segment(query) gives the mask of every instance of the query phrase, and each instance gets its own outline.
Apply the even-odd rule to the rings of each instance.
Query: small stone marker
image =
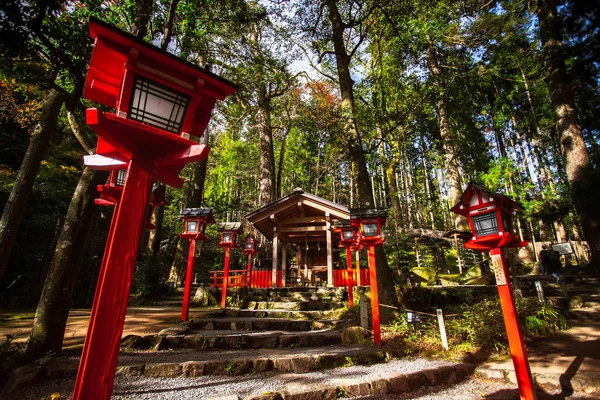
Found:
[[[369,299],[365,294],[361,294],[360,299],[360,320],[361,326],[365,329],[369,329],[371,325],[371,316],[370,303]]]

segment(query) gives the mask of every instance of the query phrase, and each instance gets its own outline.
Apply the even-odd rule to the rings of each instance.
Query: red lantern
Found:
[[[459,203],[452,207],[451,211],[460,215],[467,217],[473,236],[464,244],[466,248],[483,251],[488,251],[495,248],[512,247],[525,247],[528,243],[522,240],[514,233],[512,215],[516,211],[525,210],[522,206],[504,195],[493,193],[484,188],[473,183],[469,183]]]
[[[244,240],[244,247],[243,252],[246,254],[253,255],[258,253],[258,251],[256,248],[256,242],[255,238],[251,235],[247,235],[245,239]]]
[[[242,226],[240,222],[227,222],[225,223],[219,223],[217,227],[217,231],[221,232],[221,242],[217,244],[221,247],[225,248],[224,268],[223,275],[221,305],[221,309],[226,307],[226,300],[229,277],[229,268],[230,248],[237,247],[236,240],[237,236],[242,230]]]
[[[228,222],[224,223],[219,223],[217,226],[217,231],[221,233],[221,240],[218,244],[218,246],[226,248],[239,247],[236,243],[237,238],[238,234],[242,232],[242,226],[240,222]]]
[[[208,146],[189,140],[190,135],[201,136],[210,120],[214,104],[236,91],[236,86],[204,69],[195,66],[110,25],[93,18],[89,22],[90,34],[95,42],[86,77],[84,97],[112,109],[102,112],[96,108],[86,109],[86,122],[98,135],[97,154],[83,157],[87,167],[100,170],[127,169],[127,176],[116,208],[101,267],[89,324],[73,393],[73,400],[108,400],[111,395],[129,293],[153,179],[178,188],[184,184],[178,174],[187,163],[205,159],[208,154]]]
[[[473,235],[464,245],[467,248],[482,251],[490,251],[491,266],[494,272],[507,333],[508,340],[520,393],[520,399],[525,400],[535,400],[536,396],[525,347],[512,292],[506,260],[502,248],[507,247],[525,247],[528,243],[521,240],[513,231],[512,212],[523,210],[522,206],[505,196],[491,192],[480,186],[469,183],[458,204],[450,210],[468,218]]]
[[[385,239],[382,234],[381,227],[384,225],[387,218],[387,210],[373,209],[350,209],[350,224],[359,227],[358,244],[368,246],[369,278],[374,344],[381,346],[381,340],[380,319],[378,293],[376,268],[375,247],[384,243]]]
[[[212,211],[212,208],[187,208],[182,210],[180,217],[184,222],[183,231],[180,235],[180,237],[188,239],[194,239],[207,240],[206,233],[206,226],[215,222]]]
[[[387,210],[379,209],[350,209],[350,224],[358,227],[358,243],[367,246],[374,246],[383,244],[385,240],[381,229],[387,219]]]

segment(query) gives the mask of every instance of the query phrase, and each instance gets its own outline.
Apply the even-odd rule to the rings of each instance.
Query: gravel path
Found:
[[[116,377],[112,400],[159,400],[196,400],[204,398],[236,394],[243,397],[259,394],[270,391],[277,391],[288,383],[301,381],[306,384],[316,383],[323,384],[334,384],[337,379],[353,379],[361,381],[370,381],[384,376],[389,373],[406,373],[442,365],[450,365],[451,363],[440,361],[429,361],[420,359],[412,360],[395,360],[385,364],[379,364],[368,366],[353,366],[302,374],[282,373],[267,373],[236,377],[216,376],[193,378],[172,378]],[[25,400],[37,400],[56,392],[70,396],[74,383],[74,379],[45,382],[30,387],[15,393],[14,399]]]
[[[498,400],[516,400],[520,399],[517,386],[477,379],[470,379],[459,384],[450,386],[444,385],[433,388],[411,393],[373,397],[373,396],[354,398],[364,400],[391,400],[402,399],[425,400],[479,400],[483,399]],[[554,392],[545,392],[540,390],[538,393],[538,400],[567,400],[592,399],[596,397],[579,394],[569,396],[558,391]]]

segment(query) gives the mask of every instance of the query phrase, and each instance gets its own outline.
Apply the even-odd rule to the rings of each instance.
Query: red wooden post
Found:
[[[223,274],[222,293],[221,304],[221,308],[226,308],[226,303],[227,291],[229,272],[229,265],[230,247],[225,247],[224,269]]]
[[[520,400],[535,400],[536,396],[525,347],[515,305],[505,258],[502,249],[496,248],[490,250],[492,264],[496,272],[496,276],[504,276],[504,285],[502,279],[497,282],[497,286],[506,328],[507,334],[520,394]],[[498,273],[501,267],[502,274]]]
[[[111,396],[117,360],[125,317],[129,292],[142,230],[144,226],[144,213],[149,200],[149,195],[152,178],[148,173],[139,167],[134,159],[129,164],[128,172],[121,199],[117,206],[111,229],[111,235],[107,241],[107,250],[102,269],[103,275],[99,277],[96,296],[81,357],[73,394],[73,400],[108,400]]]
[[[380,318],[379,309],[379,305],[377,281],[376,264],[375,251],[375,247],[371,245],[368,249],[369,276],[370,286],[371,299],[372,317],[372,321],[374,337],[374,342],[377,346],[381,346]]]
[[[188,255],[188,260],[186,274],[186,278],[184,290],[184,296],[182,306],[181,321],[187,321],[189,317],[189,312],[190,294],[192,285],[192,281],[194,266],[194,258],[195,254],[196,240],[192,239],[191,238]]]
[[[252,273],[251,268],[252,254],[250,254],[248,255],[247,274],[247,283],[246,281],[247,287],[251,287],[251,283],[252,279],[251,274]]]
[[[348,297],[349,307],[354,307],[353,287],[352,268],[352,253],[350,247],[346,247],[347,270],[347,279],[348,293]]]
[[[359,254],[360,254],[358,250],[356,252],[356,268],[355,266],[356,271],[356,275],[357,279],[356,284],[357,286],[361,286],[362,283],[360,282],[362,281],[360,263]]]

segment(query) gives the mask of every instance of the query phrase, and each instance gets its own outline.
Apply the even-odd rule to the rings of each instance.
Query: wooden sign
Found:
[[[502,265],[502,261],[500,255],[492,255],[491,258],[491,269],[493,270],[496,280],[496,282],[498,286],[507,284],[506,275],[505,277],[504,269]]]

